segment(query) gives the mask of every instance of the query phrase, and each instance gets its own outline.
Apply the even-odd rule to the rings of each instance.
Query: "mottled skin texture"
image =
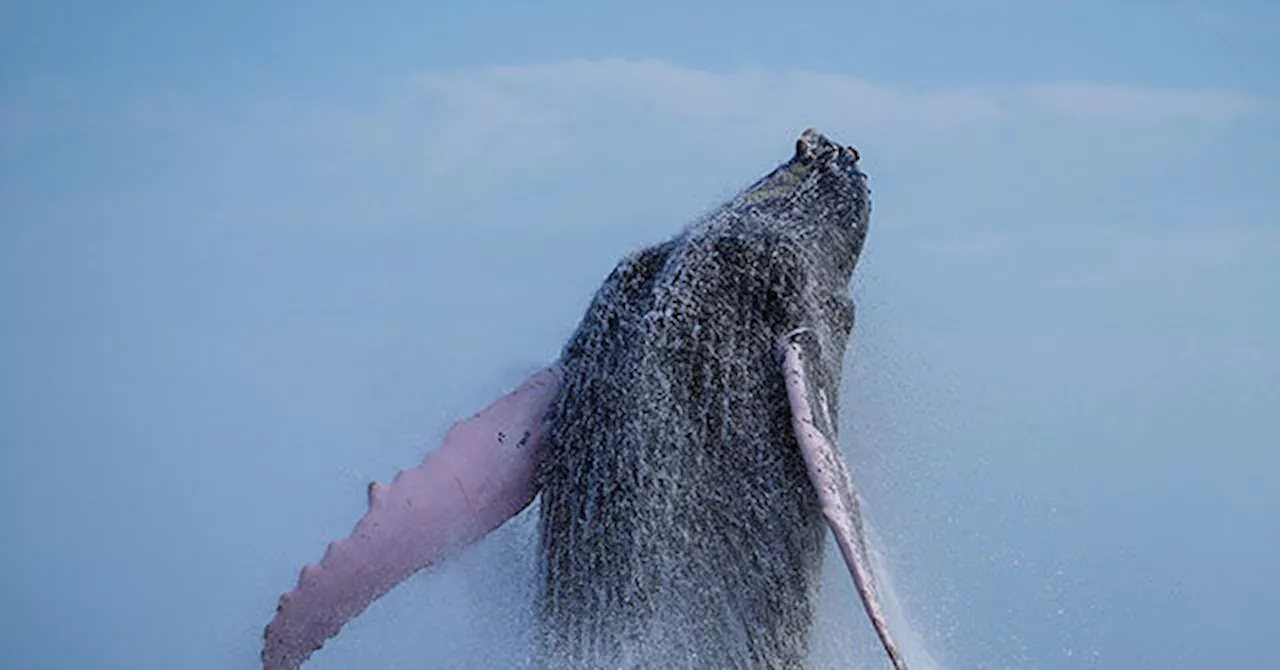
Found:
[[[797,143],[796,156],[735,199],[666,243],[638,252],[620,263],[603,285],[562,355],[564,382],[546,417],[540,477],[543,486],[540,525],[544,564],[540,597],[543,662],[572,667],[664,667],[795,668],[804,665],[813,614],[813,595],[821,567],[825,525],[796,442],[778,354],[778,337],[797,328],[811,328],[821,349],[820,384],[836,410],[843,355],[854,321],[848,286],[866,234],[870,206],[864,174],[857,169],[857,154],[809,131]]]

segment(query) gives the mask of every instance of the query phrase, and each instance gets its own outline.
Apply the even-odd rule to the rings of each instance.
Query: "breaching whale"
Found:
[[[575,668],[799,668],[805,663],[826,529],[830,529],[893,668],[906,668],[884,618],[868,554],[857,493],[838,449],[837,418],[843,356],[855,319],[848,287],[868,230],[871,200],[857,152],[810,129],[801,135],[789,160],[672,239],[624,258],[604,282],[558,361],[447,434],[441,447],[387,485],[369,484],[369,509],[347,538],[331,544],[318,564],[306,567],[265,630],[264,670],[296,669],[343,625],[408,576],[453,554],[504,523],[540,496],[540,567],[538,657],[545,666]]]

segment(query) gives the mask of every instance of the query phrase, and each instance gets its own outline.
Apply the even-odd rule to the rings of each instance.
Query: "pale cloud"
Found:
[[[943,127],[959,122],[989,120],[1001,116],[998,106],[981,94],[965,91],[910,93],[850,76],[799,70],[773,70],[750,68],[721,72],[687,68],[662,61],[582,60],[541,65],[491,68],[446,74],[434,73],[418,78],[424,87],[449,97],[463,91],[473,100],[508,103],[515,99],[537,102],[542,109],[566,112],[586,102],[696,120],[718,121],[793,115],[802,110],[819,113],[827,107],[859,123],[882,127],[905,125]]]
[[[265,143],[284,142],[307,151],[321,151],[329,160],[393,165],[402,173],[420,172],[432,179],[465,179],[483,159],[487,181],[508,172],[531,173],[580,165],[583,156],[601,159],[616,151],[641,160],[658,161],[684,151],[721,156],[727,162],[757,161],[776,155],[779,143],[811,125],[858,145],[869,155],[918,155],[922,152],[979,150],[981,141],[962,148],[955,143],[983,137],[1043,137],[1057,135],[1062,118],[1088,121],[1092,138],[1112,127],[1120,138],[1128,129],[1149,125],[1167,132],[1170,123],[1222,126],[1253,116],[1271,114],[1267,101],[1231,91],[1150,88],[1098,83],[1049,83],[1029,87],[908,89],[843,74],[749,67],[722,71],[687,67],[665,61],[607,59],[416,73],[385,81],[365,96],[341,101],[258,100],[235,109],[202,109],[199,104],[155,96],[116,106],[116,114],[130,130],[221,135],[220,145],[248,144],[257,152]],[[0,140],[11,147],[36,135],[51,117],[46,110],[0,102]]]
[[[655,142],[734,152],[788,135],[813,125],[860,143],[864,137],[899,150],[909,145],[934,146],[949,137],[960,137],[985,129],[1045,126],[1065,117],[1125,127],[1157,123],[1223,124],[1267,111],[1264,101],[1235,92],[1152,88],[1110,84],[1056,83],[1008,89],[965,88],[916,90],[884,85],[854,76],[810,71],[751,68],[717,71],[686,67],[663,61],[617,59],[427,72],[403,78],[365,113],[368,137],[422,152],[436,175],[454,173],[482,155],[493,166],[542,168],[546,162],[611,148],[650,150]],[[346,134],[357,137],[358,114],[339,125]]]
[[[1054,83],[1011,89],[953,89],[910,91],[847,75],[810,71],[749,68],[720,72],[685,67],[660,60],[631,61],[613,59],[426,73],[409,77],[409,87],[425,99],[440,103],[460,113],[500,125],[516,123],[543,127],[585,118],[594,109],[681,118],[704,122],[758,120],[807,114],[843,119],[873,131],[897,130],[934,131],[1028,114],[1024,101],[1045,112],[1093,118],[1228,120],[1262,111],[1261,100],[1229,91],[1148,88],[1118,84]]]
[[[721,72],[688,68],[661,61],[581,61],[422,74],[409,79],[407,89],[418,105],[433,111],[435,141],[452,157],[468,151],[511,153],[523,149],[550,155],[574,144],[574,137],[599,141],[597,134],[623,136],[647,124],[662,124],[673,141],[694,134],[705,140],[741,141],[778,126],[795,133],[807,125],[854,129],[866,134],[939,133],[963,125],[996,121],[1005,115],[998,97],[976,91],[906,92],[850,76],[804,71],[749,69]]]
[[[1263,103],[1255,98],[1233,92],[1175,89],[1154,89],[1112,84],[1069,83],[1033,86],[1025,89],[1025,96],[1032,104],[1049,112],[1086,120],[1137,122],[1149,122],[1171,120],[1187,120],[1207,122],[1226,122],[1260,113],[1263,109]]]
[[[1050,124],[1065,117],[1126,127],[1167,122],[1224,124],[1272,110],[1266,101],[1237,92],[1187,89],[1165,89],[1103,83],[1050,83],[1018,88],[948,88],[913,90],[843,74],[751,67],[720,71],[687,67],[665,61],[605,59],[418,73],[393,79],[364,98],[341,103],[288,100],[258,101],[239,110],[202,110],[195,103],[155,96],[125,103],[118,113],[130,126],[150,125],[162,130],[231,126],[277,139],[371,157],[390,155],[422,161],[436,175],[465,172],[469,161],[483,156],[490,168],[540,169],[543,163],[612,147],[646,147],[663,140],[742,152],[812,126],[860,143],[866,138],[899,151],[908,145],[927,146],[975,131]],[[0,99],[0,138],[10,145],[38,134],[50,112],[84,111],[86,105],[68,103],[64,92],[53,105],[48,94],[19,101]]]

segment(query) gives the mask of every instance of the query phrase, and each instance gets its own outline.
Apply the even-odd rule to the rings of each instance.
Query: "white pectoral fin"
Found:
[[[263,664],[264,670],[294,670],[367,606],[415,572],[480,539],[525,508],[538,493],[536,476],[541,422],[562,381],[558,365],[532,376],[520,387],[470,419],[455,424],[439,449],[427,455],[419,466],[399,473],[387,487],[372,482],[368,489],[369,509],[347,538],[330,544],[320,563],[303,568],[295,589],[281,596],[276,615],[264,632]]]
[[[890,634],[878,595],[869,559],[860,511],[859,499],[839,450],[835,426],[831,416],[819,366],[821,359],[820,345],[815,334],[806,328],[783,335],[780,342],[786,391],[792,412],[792,425],[812,483],[817,491],[824,516],[833,534],[869,617],[890,659],[897,670],[906,670],[906,665]]]

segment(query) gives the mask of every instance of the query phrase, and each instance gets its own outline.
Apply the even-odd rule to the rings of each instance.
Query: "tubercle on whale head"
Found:
[[[861,252],[868,228],[870,212],[870,190],[867,184],[867,176],[859,167],[860,154],[855,148],[835,143],[811,127],[804,131],[795,142],[795,151],[790,159],[747,189],[734,200],[731,206],[771,212],[782,219],[826,236],[835,234],[842,269],[850,274]]]

